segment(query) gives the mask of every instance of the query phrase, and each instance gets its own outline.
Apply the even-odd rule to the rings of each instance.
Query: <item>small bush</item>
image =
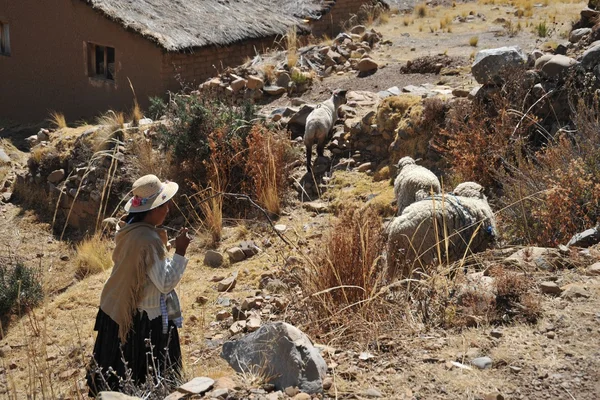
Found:
[[[469,45],[473,47],[477,47],[479,38],[477,37],[479,36],[474,36],[469,39]]]
[[[84,240],[76,246],[76,255],[75,259],[76,271],[76,276],[81,279],[87,276],[99,273],[112,267],[112,247],[110,242],[99,235],[94,235]]]
[[[495,268],[491,270],[490,274],[494,279],[496,290],[494,322],[499,323],[518,322],[535,323],[541,315],[541,303],[539,298],[533,294],[534,286],[531,279],[522,274],[500,268]]]
[[[416,6],[414,10],[415,13],[418,18],[425,18],[428,14],[427,4],[421,3]]]
[[[3,259],[0,268],[0,319],[5,319],[14,314],[21,314],[38,305],[43,298],[43,294],[41,278],[38,272],[18,261],[15,263]]]
[[[150,97],[149,99],[150,103],[149,110],[148,109],[149,114],[149,118],[155,120],[159,119],[166,114],[167,110],[167,104],[162,98],[158,97]]]

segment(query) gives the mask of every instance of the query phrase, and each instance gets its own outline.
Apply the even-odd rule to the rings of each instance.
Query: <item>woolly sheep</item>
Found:
[[[397,215],[401,215],[404,209],[411,204],[418,200],[417,193],[420,189],[429,196],[433,190],[433,193],[441,193],[441,186],[439,180],[436,175],[426,168],[418,165],[415,162],[411,157],[403,157],[397,164],[399,173],[394,182],[394,192],[398,207],[398,211]]]
[[[332,96],[327,100],[317,105],[313,111],[307,116],[304,137],[304,141],[306,148],[307,170],[311,172],[311,160],[312,146],[317,143],[317,155],[321,157],[323,154],[326,140],[337,119],[337,115],[338,109],[341,105],[346,103],[346,90],[339,90],[334,92]]]
[[[494,243],[496,235],[496,227],[495,218],[486,198],[482,195],[483,189],[478,183],[470,182],[457,186],[459,194],[467,193],[472,196],[458,196],[454,194],[436,195],[416,202],[405,208],[401,216],[395,218],[387,227],[388,241],[387,245],[388,275],[392,278],[397,275],[408,277],[412,268],[430,264],[438,256],[437,245],[438,241],[443,262],[447,259],[451,262],[461,259],[467,251],[474,253],[482,251]],[[444,228],[448,239],[446,255],[446,244],[444,240]],[[433,223],[434,217],[437,225],[437,234]]]

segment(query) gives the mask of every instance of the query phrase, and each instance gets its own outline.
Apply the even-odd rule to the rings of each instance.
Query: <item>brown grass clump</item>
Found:
[[[288,69],[296,66],[299,57],[297,49],[298,49],[298,43],[296,26],[289,29],[286,35],[287,62]]]
[[[421,4],[416,5],[414,10],[415,14],[418,18],[425,18],[428,14],[428,9],[426,4],[425,3],[421,3]]]
[[[84,240],[77,245],[75,263],[77,268],[76,273],[77,277],[81,278],[104,271],[112,267],[112,243],[100,235],[97,234]]]
[[[132,123],[133,126],[136,127],[139,125],[139,121],[144,118],[143,117],[143,113],[137,101],[135,98],[134,102],[134,106],[131,112],[131,116],[130,116]]]
[[[309,307],[319,311],[316,315],[323,316],[327,324],[337,325],[349,314],[359,314],[367,320],[374,318],[373,308],[377,302],[371,302],[377,294],[382,285],[383,272],[380,258],[384,248],[384,237],[381,219],[373,209],[368,208],[362,211],[351,209],[343,211],[338,221],[334,224],[314,258],[304,277],[303,285],[306,293],[310,294]]]
[[[123,113],[110,110],[99,118],[98,119],[98,124],[104,127],[100,129],[91,137],[91,146],[94,152],[106,150],[114,147],[115,142],[123,139],[123,130],[125,122],[125,117]]]
[[[275,72],[276,68],[275,64],[267,63],[263,65],[262,70],[265,82],[266,85],[271,84],[275,82],[276,81],[276,77]]]
[[[64,114],[56,111],[51,111],[49,121],[55,128],[60,129],[66,128],[67,126],[66,120]]]
[[[281,200],[281,196],[286,185],[288,173],[286,166],[286,157],[290,147],[283,137],[261,125],[254,125],[247,138],[248,148],[248,157],[245,166],[246,174],[252,181],[252,191],[260,204],[264,206],[266,210],[273,214],[278,215],[280,212]]]
[[[541,301],[533,292],[534,288],[534,284],[532,280],[523,274],[508,270],[498,267],[491,270],[490,275],[494,278],[494,282],[496,290],[494,322],[498,323],[515,322],[535,323],[541,315]]]
[[[469,39],[469,45],[473,47],[477,47],[479,38],[477,37],[479,36],[474,36]]]

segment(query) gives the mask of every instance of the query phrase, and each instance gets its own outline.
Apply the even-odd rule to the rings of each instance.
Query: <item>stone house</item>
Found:
[[[294,26],[320,34],[335,35],[340,29],[340,24],[356,12],[366,0],[81,0],[0,0],[0,120],[37,121],[47,118],[50,111],[63,112],[69,121],[92,117],[110,109],[127,111],[133,107],[133,89],[142,108],[147,110],[150,96],[164,95],[168,91],[177,91],[184,85],[192,87],[226,67],[239,64],[246,58],[274,46],[274,42]]]

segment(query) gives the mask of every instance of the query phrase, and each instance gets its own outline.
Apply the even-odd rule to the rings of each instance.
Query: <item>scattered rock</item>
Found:
[[[484,400],[504,400],[504,397],[499,393],[491,393],[484,396]]]
[[[283,88],[287,88],[292,80],[290,75],[286,72],[281,72],[277,78],[276,82],[276,86],[282,87]]]
[[[287,92],[287,89],[283,87],[277,86],[266,86],[262,90],[267,94],[273,96],[277,96],[283,94]]]
[[[243,261],[246,257],[246,256],[243,250],[239,247],[235,247],[228,249],[226,252],[229,257],[230,261],[233,263]]]
[[[232,276],[225,279],[221,280],[218,284],[217,290],[220,292],[227,292],[233,290],[235,287],[237,282],[236,277]]]
[[[569,57],[562,55],[554,55],[551,59],[546,62],[541,68],[541,72],[545,74],[549,78],[557,78],[565,76],[570,67],[577,64],[577,61]]]
[[[368,73],[373,72],[377,70],[379,66],[378,65],[375,61],[370,58],[362,58],[357,65],[357,68],[360,73]]]
[[[471,72],[478,83],[482,84],[497,83],[502,72],[512,67],[520,67],[528,61],[526,56],[519,46],[512,46],[510,47],[504,47],[493,49],[482,50],[477,53],[475,60],[471,68]]]
[[[570,32],[569,37],[569,42],[573,43],[577,43],[587,35],[588,35],[592,32],[592,28],[579,28],[581,29],[576,29]]]
[[[367,162],[360,165],[357,169],[358,172],[366,172],[370,170],[373,166],[371,162]]]
[[[194,394],[202,394],[206,392],[212,388],[215,382],[213,379],[205,377],[196,377],[190,381],[180,386],[178,390]]]
[[[104,391],[99,393],[98,399],[101,400],[142,400],[138,397],[135,397],[126,395],[118,392]]]
[[[495,329],[490,332],[490,336],[494,337],[495,338],[501,338],[503,336],[503,332],[497,329]]]
[[[315,212],[318,213],[327,213],[329,210],[329,205],[326,203],[319,201],[313,201],[315,202],[311,202],[303,203],[303,207],[309,211]]]
[[[561,297],[571,301],[582,298],[588,299],[591,295],[585,288],[577,284],[569,284],[560,289],[562,292]]]
[[[590,276],[600,276],[600,262],[599,262],[589,266],[586,270],[586,274]]]
[[[542,282],[539,286],[542,293],[546,294],[557,295],[561,294],[562,290],[561,289],[555,282],[547,281],[546,282]]]
[[[311,400],[311,396],[309,394],[305,393],[299,393],[292,398],[295,400]]]
[[[587,70],[590,70],[596,66],[600,61],[600,45],[596,45],[589,48],[584,52],[581,58],[581,66]]]
[[[361,35],[365,33],[367,28],[363,25],[356,25],[358,26],[354,26],[350,31],[350,33],[358,35]]]
[[[480,358],[476,358],[471,361],[471,364],[480,369],[490,369],[492,366],[493,362],[491,358],[487,357],[478,357]]]
[[[326,377],[323,381],[323,388],[326,392],[327,391],[333,386],[333,379],[330,377]]]
[[[213,387],[215,390],[218,389],[223,389],[236,390],[240,389],[240,385],[235,382],[231,377],[227,376],[223,377],[221,377],[215,380]]]
[[[362,395],[362,396],[370,398],[378,398],[383,397],[382,393],[378,390],[373,388],[370,388],[361,393]]]
[[[257,254],[260,250],[256,244],[252,241],[244,241],[242,242],[241,242],[239,247],[241,248],[247,258],[251,257]]]
[[[287,226],[283,224],[278,224],[274,226],[274,228],[277,232],[282,233],[286,231],[287,230]]]
[[[223,255],[220,253],[216,251],[213,250],[209,250],[205,253],[204,264],[211,267],[216,268],[220,267],[223,263]]]
[[[47,178],[48,182],[55,184],[60,182],[64,179],[65,175],[65,173],[64,169],[59,169],[50,173]]]
[[[258,89],[262,89],[264,86],[264,82],[260,77],[254,76],[248,76],[247,78],[246,87],[249,89],[253,90]]]
[[[246,80],[242,78],[239,78],[231,82],[231,87],[234,92],[237,92],[243,89],[246,85]]]
[[[592,228],[577,234],[572,237],[566,246],[573,247],[587,248],[599,243],[600,243],[600,233],[598,228]]]
[[[241,372],[258,368],[269,377],[268,383],[275,385],[275,390],[283,390],[288,387],[295,386],[307,393],[317,393],[322,391],[322,381],[326,374],[327,365],[308,337],[298,329],[291,325],[281,322],[263,325],[259,330],[236,341],[226,342],[223,346],[222,356],[236,371]]]
[[[249,332],[253,332],[259,329],[261,325],[261,321],[260,317],[256,316],[252,316],[246,320],[246,330]]]
[[[229,331],[232,335],[235,335],[244,332],[244,331],[246,327],[246,321],[244,320],[239,320],[237,321],[236,321],[230,326]]]
[[[230,312],[225,310],[220,310],[222,311],[218,311],[216,315],[216,320],[219,321],[223,321],[231,317],[231,313]]]

